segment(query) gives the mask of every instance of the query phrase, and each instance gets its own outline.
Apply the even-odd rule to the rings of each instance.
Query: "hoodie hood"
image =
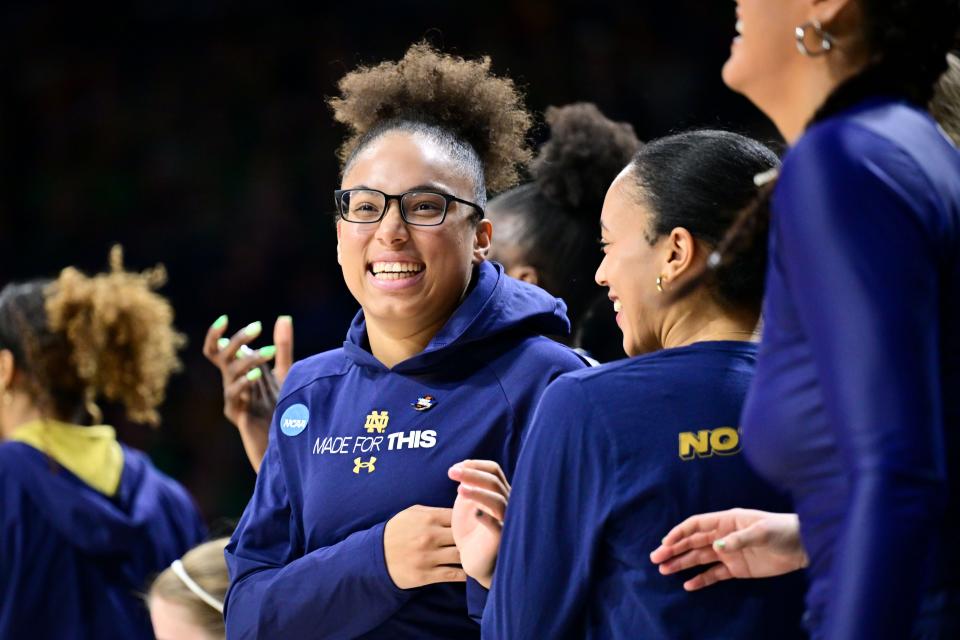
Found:
[[[25,443],[44,453],[96,490],[109,497],[114,496],[119,486],[123,465],[123,455],[121,445],[117,442],[114,429],[106,425],[86,426],[74,425],[52,420],[37,420],[21,426],[11,435],[11,440]]]
[[[25,442],[8,442],[0,446],[0,462],[7,482],[16,482],[47,521],[72,545],[89,554],[124,557],[134,563],[149,562],[152,551],[169,546],[168,541],[188,537],[192,531],[202,530],[202,524],[190,498],[181,487],[152,467],[144,454],[121,445],[123,463],[118,485],[112,497],[92,486],[45,453]]]
[[[460,305],[422,352],[396,365],[392,371],[413,372],[436,366],[453,355],[509,332],[522,331],[529,334],[566,335],[570,333],[570,323],[567,317],[565,303],[540,288],[507,276],[501,264],[485,261],[475,267],[468,293]],[[344,353],[358,365],[386,369],[367,349],[367,339],[364,315],[362,309],[354,318],[344,344]]]

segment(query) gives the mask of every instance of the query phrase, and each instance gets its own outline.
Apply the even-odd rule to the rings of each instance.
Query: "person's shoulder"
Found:
[[[854,171],[893,165],[897,171],[918,170],[920,156],[939,150],[949,154],[955,151],[932,119],[929,114],[901,101],[891,100],[874,100],[811,126],[800,138],[787,154],[784,161],[784,173],[797,166],[836,176],[838,171]]]
[[[121,477],[121,485],[128,481],[142,489],[151,485],[157,492],[162,493],[181,504],[194,508],[193,498],[184,486],[178,481],[157,467],[146,452],[121,443],[124,459],[124,473]]]
[[[588,366],[587,361],[572,348],[543,335],[525,334],[509,339],[501,339],[495,347],[488,352],[492,355],[491,362],[497,365],[501,364],[512,365],[521,364],[525,367],[541,368],[546,367],[572,371]]]
[[[525,356],[536,360],[567,367],[573,370],[580,369],[588,365],[584,358],[572,348],[545,336],[537,335],[525,339],[520,346]]]
[[[683,347],[665,349],[565,374],[559,380],[576,380],[589,396],[609,398],[609,403],[621,403],[634,404],[641,403],[652,397],[659,397],[664,389],[690,383],[692,379],[700,377],[714,369],[728,370],[733,366],[741,366],[748,374],[756,363],[757,347],[756,343],[736,341],[699,342]]]
[[[39,467],[41,463],[45,460],[45,456],[30,445],[15,441],[0,442],[0,477],[14,478]]]
[[[337,348],[317,354],[295,362],[288,373],[281,391],[280,400],[304,388],[321,379],[342,375],[350,368],[350,360],[346,355],[343,348]]]

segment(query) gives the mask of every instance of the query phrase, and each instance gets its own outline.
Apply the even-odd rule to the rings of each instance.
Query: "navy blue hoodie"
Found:
[[[544,388],[557,376],[586,366],[572,350],[539,334],[563,334],[570,330],[563,303],[542,290],[505,276],[500,266],[484,262],[475,271],[471,288],[463,302],[424,351],[389,370],[369,353],[362,311],[355,319],[343,347],[296,363],[285,381],[271,427],[270,440],[253,497],[226,552],[232,583],[225,602],[228,638],[442,638],[479,636],[479,626],[467,616],[464,584],[447,583],[406,590],[398,589],[389,576],[384,559],[383,534],[387,520],[412,504],[451,508],[457,488],[445,475],[452,464],[470,458],[495,460],[511,475],[519,452],[522,433]]]
[[[154,637],[146,608],[141,598],[149,578],[203,540],[206,532],[191,498],[181,486],[155,469],[143,453],[123,447],[119,484],[111,497],[99,492],[36,448],[18,441],[0,444],[0,639],[16,640],[150,639]]]

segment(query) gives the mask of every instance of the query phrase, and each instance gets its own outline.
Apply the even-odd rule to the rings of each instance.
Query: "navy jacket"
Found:
[[[524,428],[545,386],[561,374],[585,366],[570,349],[538,334],[559,334],[570,331],[563,303],[540,289],[506,277],[500,266],[485,262],[477,268],[471,290],[455,313],[423,352],[388,370],[367,351],[363,315],[359,313],[343,347],[297,362],[284,383],[271,428],[270,441],[253,497],[226,552],[232,583],[225,602],[228,638],[455,638],[479,636],[479,626],[467,616],[464,584],[448,583],[407,590],[397,588],[386,570],[383,547],[384,526],[391,517],[413,504],[451,508],[457,488],[445,475],[452,464],[468,458],[493,459],[512,474]]]
[[[926,112],[899,101],[874,97],[812,126],[787,154],[774,196],[763,339],[756,380],[745,409],[744,433],[748,456],[759,471],[792,492],[810,562],[808,608],[815,638],[907,638],[923,598],[928,624],[937,625],[949,609],[960,619],[960,546],[960,293],[960,155]]]
[[[112,498],[100,493],[33,447],[19,442],[0,443],[0,639],[55,640],[152,639],[154,635],[142,597],[149,579],[203,540],[206,532],[191,498],[181,486],[155,469],[143,453],[124,447],[119,489]]]

